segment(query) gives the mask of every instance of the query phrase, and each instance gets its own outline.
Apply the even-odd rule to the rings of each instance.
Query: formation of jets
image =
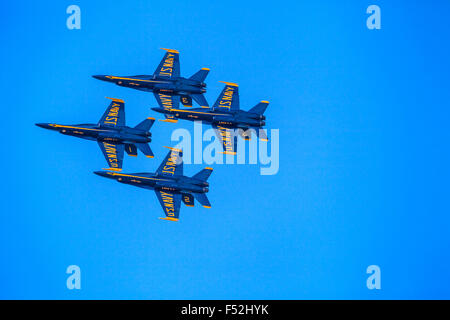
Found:
[[[179,51],[165,48],[166,53],[155,71],[153,75],[122,76],[102,75],[94,75],[93,77],[97,79],[117,84],[117,85],[143,91],[153,92],[159,104],[168,107],[172,106],[177,107],[180,101],[187,106],[192,106],[192,98],[201,106],[208,107],[208,103],[203,95],[206,91],[206,85],[204,81],[209,72],[209,68],[204,68],[199,71],[189,78],[180,77],[180,70]]]
[[[63,134],[77,137],[89,140],[96,140],[106,159],[109,166],[109,170],[122,171],[122,166],[124,151],[131,156],[137,156],[137,148],[148,157],[153,159],[154,155],[150,147],[147,143],[151,141],[151,134],[149,131],[155,120],[154,118],[148,118],[143,121],[133,128],[129,127],[125,125],[125,118],[124,101],[120,99],[108,98],[113,100],[97,124],[85,124],[65,125],[50,123],[37,123],[36,125],[43,128],[57,131]]]
[[[178,149],[168,147],[170,151],[155,173],[131,173],[127,174],[108,171],[96,171],[95,174],[108,178],[113,179],[119,182],[147,189],[153,189],[162,207],[166,217],[161,219],[172,221],[178,221],[181,201],[187,206],[194,207],[194,196],[205,208],[210,208],[211,206],[209,201],[205,194],[209,191],[209,185],[206,181],[209,177],[213,169],[208,167],[202,170],[193,176],[189,177],[183,175],[182,151]]]
[[[238,85],[234,83],[225,82],[225,86],[212,108],[196,108],[190,109],[168,108],[160,107],[151,109],[157,112],[164,114],[168,120],[175,122],[179,119],[194,121],[201,121],[212,125],[219,140],[221,140],[223,147],[223,153],[235,155],[237,146],[237,135],[232,132],[236,129],[242,129],[238,131],[244,140],[250,140],[251,131],[248,129],[255,129],[254,131],[259,138],[264,141],[268,141],[267,137],[264,130],[260,130],[265,124],[265,116],[263,115],[269,103],[266,101],[262,101],[248,111],[240,110],[239,101]]]
[[[212,207],[206,195],[209,190],[208,179],[214,169],[207,167],[191,177],[183,176],[182,150],[169,147],[170,151],[155,173],[122,173],[124,152],[131,156],[137,156],[138,149],[149,158],[155,157],[149,145],[151,138],[150,130],[156,119],[149,117],[134,127],[125,126],[125,103],[122,99],[110,98],[112,101],[97,124],[83,124],[65,125],[53,123],[36,123],[37,126],[79,138],[97,141],[109,167],[103,171],[94,171],[97,175],[142,188],[154,190],[166,217],[161,219],[178,222],[181,202],[193,208],[195,199],[206,208]],[[160,107],[151,109],[164,115],[166,119],[160,121],[176,123],[178,119],[204,122],[212,126],[223,147],[223,153],[235,155],[237,148],[237,137],[235,130],[245,140],[250,140],[253,131],[260,140],[269,141],[265,132],[262,128],[266,125],[264,113],[269,103],[268,101],[262,101],[248,111],[240,110],[238,84],[224,81],[225,86],[211,109],[203,94],[207,91],[205,80],[209,72],[209,68],[203,68],[189,78],[180,77],[179,51],[171,49],[163,49],[167,51],[153,75],[122,76],[102,75],[93,75],[94,78],[126,87],[153,93]],[[200,108],[191,108],[193,100],[199,104]],[[184,109],[179,107],[180,102],[190,109]]]

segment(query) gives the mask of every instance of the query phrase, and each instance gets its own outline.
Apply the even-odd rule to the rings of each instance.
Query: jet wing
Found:
[[[177,50],[160,48],[167,51],[154,73],[157,77],[171,79],[169,78],[173,78],[180,77],[180,70],[179,53]]]
[[[226,112],[235,111],[239,110],[239,98],[238,85],[234,83],[227,82],[223,82],[225,86],[218,98],[213,106],[213,110],[217,111]]]
[[[165,192],[161,190],[155,190],[156,195],[166,216],[166,218],[160,218],[160,219],[172,221],[178,221],[181,202],[181,194],[179,193],[175,194],[167,192]]]
[[[166,109],[178,108],[179,106],[180,100],[180,96],[176,95],[169,95],[164,93],[158,92],[154,92],[154,95],[160,107]],[[166,118],[167,119],[171,119],[176,120],[176,119],[173,115],[169,114],[164,114]]]
[[[179,176],[183,175],[183,171],[182,152],[180,149],[178,149],[167,147],[167,148],[171,149],[159,167],[156,172],[159,175],[172,177],[175,176]]]
[[[102,126],[114,127],[119,126],[125,126],[125,118],[124,101],[120,99],[111,98],[107,98],[112,100],[111,104],[108,107],[100,120],[98,124]]]
[[[103,153],[104,156],[109,166],[110,170],[121,171],[122,167],[124,152],[125,147],[124,144],[116,144],[103,141],[98,141],[98,144]]]
[[[237,145],[237,136],[234,129],[227,128],[217,125],[213,125],[214,130],[218,139],[221,141],[223,148],[224,152],[222,153],[227,154],[236,155]]]
[[[160,107],[165,109],[169,109],[178,108],[179,106],[180,100],[180,96],[178,95],[171,95],[160,92],[154,92],[154,95]]]

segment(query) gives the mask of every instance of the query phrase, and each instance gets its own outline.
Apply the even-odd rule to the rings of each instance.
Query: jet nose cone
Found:
[[[50,129],[50,125],[47,123],[36,123],[35,125],[42,128],[46,129]]]
[[[109,81],[110,80],[106,77],[108,76],[102,75],[93,75],[92,77],[99,80],[105,81]]]
[[[94,171],[94,175],[95,174],[99,176],[105,177],[109,177],[109,172],[103,171]]]
[[[152,107],[151,110],[153,110],[153,111],[161,113],[161,109],[160,108]]]

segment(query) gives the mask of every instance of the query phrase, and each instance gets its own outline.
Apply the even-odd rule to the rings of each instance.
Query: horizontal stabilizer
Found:
[[[154,155],[150,147],[147,143],[136,143],[136,145],[139,149],[146,157],[153,158],[154,156]]]
[[[206,208],[211,208],[211,205],[206,195],[207,194],[201,193],[193,193],[194,196],[201,205]]]
[[[263,115],[269,103],[268,101],[262,101],[259,103],[247,112]]]
[[[182,200],[185,205],[190,207],[194,207],[194,196],[192,194],[186,193],[182,193]]]
[[[209,105],[205,98],[203,94],[191,94],[191,97],[202,107],[208,107]]]
[[[210,70],[209,68],[203,68],[200,70],[189,78],[189,79],[201,82],[204,82]]]
[[[133,156],[137,156],[137,147],[133,144],[126,144],[125,147],[125,151],[126,151],[128,155]]]
[[[184,106],[188,107],[192,107],[192,99],[190,96],[186,95],[183,95],[179,98],[181,98],[181,102]]]
[[[155,118],[148,118],[142,121],[142,122],[135,126],[135,129],[141,130],[146,132],[150,130],[150,129],[154,123],[155,122]]]
[[[206,167],[206,168],[202,170],[193,176],[192,178],[197,179],[203,181],[207,181],[207,180],[211,174],[213,170],[212,168],[208,167]]]
[[[261,129],[263,128],[259,129],[256,129],[256,133],[260,140],[263,141],[267,142],[268,140],[268,139],[265,129]]]
[[[249,141],[251,140],[252,132],[251,128],[246,130],[241,130],[240,129],[239,134],[244,140]]]

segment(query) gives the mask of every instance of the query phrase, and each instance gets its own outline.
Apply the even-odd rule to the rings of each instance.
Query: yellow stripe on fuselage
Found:
[[[136,175],[125,174],[113,172],[109,173],[114,176],[120,176],[136,178],[152,180],[167,181],[171,181],[173,180],[166,179],[154,178],[150,177],[134,176]]]
[[[222,115],[227,116],[225,115],[229,115],[231,114],[215,113],[204,112],[196,111],[187,110],[177,109],[169,109],[169,111],[182,112],[190,113],[194,113],[210,115],[214,116],[217,115]]]
[[[154,80],[150,80],[138,79],[122,77],[112,76],[106,76],[107,78],[112,79],[122,80],[139,81],[145,82],[158,83],[171,83],[167,81]]]
[[[98,131],[110,131],[108,130],[104,130],[92,128],[88,128],[78,127],[63,125],[54,124],[50,124],[50,126],[57,128],[67,128],[83,130]]]

